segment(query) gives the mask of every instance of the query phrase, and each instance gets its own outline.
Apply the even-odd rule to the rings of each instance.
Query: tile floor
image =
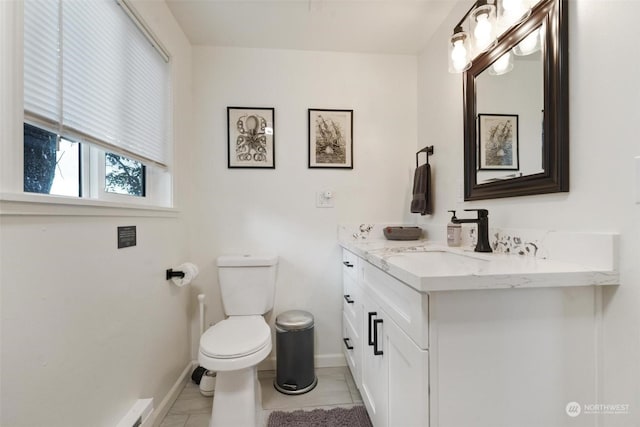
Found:
[[[351,407],[362,403],[361,397],[356,387],[348,367],[339,367],[335,368],[317,368],[318,385],[311,391],[301,395],[286,395],[275,390],[273,383],[275,376],[275,371],[260,371],[258,375],[262,390],[263,422],[265,426],[270,413],[275,410],[292,411],[298,409],[310,410],[320,408],[327,409],[338,406],[343,407]],[[167,414],[160,427],[207,427],[210,419],[212,404],[212,398],[202,396],[197,385],[190,380],[185,387]]]

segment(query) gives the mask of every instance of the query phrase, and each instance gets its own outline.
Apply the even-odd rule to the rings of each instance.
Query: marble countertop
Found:
[[[472,248],[452,248],[440,243],[421,240],[417,241],[360,240],[340,239],[340,245],[420,292],[464,290],[522,288],[541,287],[560,287],[619,284],[619,274],[613,265],[606,267],[570,262],[500,253],[475,253]]]

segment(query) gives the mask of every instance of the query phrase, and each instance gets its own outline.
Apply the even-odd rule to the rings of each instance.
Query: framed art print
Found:
[[[274,108],[227,107],[228,129],[228,168],[275,168],[275,146],[274,123]]]
[[[353,110],[308,109],[308,137],[309,151],[308,168],[332,168],[353,169]]]
[[[478,132],[479,138],[478,144],[479,154],[479,170],[519,170],[518,115],[494,114],[479,114]]]

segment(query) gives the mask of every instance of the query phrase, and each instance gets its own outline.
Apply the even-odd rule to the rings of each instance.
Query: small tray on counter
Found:
[[[419,227],[413,227],[392,226],[383,228],[384,237],[388,240],[419,240],[422,235],[422,229]]]

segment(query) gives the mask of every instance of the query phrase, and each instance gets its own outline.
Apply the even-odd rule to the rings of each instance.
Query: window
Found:
[[[146,167],[140,162],[112,153],[105,153],[105,191],[113,193],[145,197],[145,171]]]
[[[80,144],[63,139],[58,140],[56,134],[25,124],[24,129],[24,192],[72,196],[81,197],[80,150]]]
[[[24,192],[30,192],[112,200],[119,195],[147,198],[150,193],[147,184],[154,180],[170,184],[168,179],[171,125],[170,114],[169,57],[125,0],[72,1],[68,0],[24,0]],[[152,190],[157,191],[167,186],[155,185]]]
[[[93,149],[90,145],[82,144],[62,138],[58,139],[56,134],[25,123],[24,128],[24,192],[80,197],[92,193],[91,189],[83,189],[83,172],[89,172],[87,167],[82,167],[80,163],[91,163],[81,161],[86,151],[104,159],[104,191],[109,193],[142,197],[146,196],[146,166],[140,162],[117,154]],[[94,191],[96,198],[102,198],[99,191]],[[103,168],[96,168],[100,174]],[[91,174],[87,173],[89,180],[91,180]],[[93,178],[100,182],[101,178]]]

